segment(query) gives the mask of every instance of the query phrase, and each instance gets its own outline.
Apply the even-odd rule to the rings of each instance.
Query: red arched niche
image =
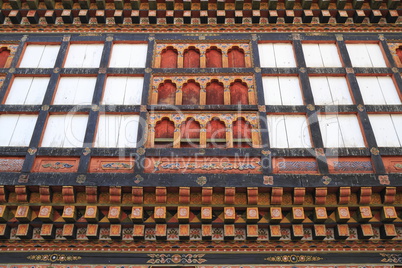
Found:
[[[162,51],[161,56],[161,63],[160,68],[177,68],[177,61],[178,55],[177,50],[172,47],[168,47]]]
[[[402,64],[402,46],[400,46],[400,47],[396,49],[396,53],[399,59],[401,64]]]
[[[163,83],[159,85],[158,92],[158,104],[165,104],[174,105],[175,103],[176,89],[176,85],[169,80],[168,80]]]
[[[0,47],[0,68],[5,68],[5,66],[7,62],[8,57],[9,57],[11,52],[6,47],[2,47],[1,49]]]
[[[194,82],[194,80],[190,80],[188,83],[184,84],[184,85],[182,89],[182,104],[185,105],[198,105],[200,102],[200,88],[199,84]]]
[[[234,46],[236,47],[234,47],[228,51],[228,67],[234,67],[232,68],[242,67],[246,67],[245,64],[245,60],[244,51],[238,47]]]
[[[206,67],[209,68],[222,68],[222,55],[221,50],[215,47],[212,47],[206,51]]]
[[[180,128],[181,134],[181,146],[179,147],[199,147],[200,137],[200,124],[192,118],[188,118],[181,126],[181,130]]]
[[[211,83],[207,84],[206,91],[206,104],[209,105],[223,105],[224,103],[224,88],[222,84],[216,81],[212,81]]]
[[[248,95],[248,88],[246,84],[241,82],[242,81],[235,81],[235,82],[231,84],[230,89],[231,104],[240,104],[245,105],[249,104]]]
[[[174,132],[175,128],[174,123],[167,118],[163,118],[162,120],[156,123],[155,128],[155,147],[171,147],[173,146]]]
[[[199,68],[200,66],[200,55],[199,50],[195,49],[194,47],[190,47],[190,48],[184,51],[184,68]]]
[[[252,128],[249,122],[245,121],[245,119],[243,118],[238,118],[233,124],[233,146],[236,147],[251,147],[252,145],[251,140],[252,142],[252,133],[251,135]]]
[[[207,146],[212,148],[221,147],[225,147],[226,143],[226,130],[224,122],[223,122],[216,118],[213,118],[207,125],[207,134],[206,132],[207,140]]]

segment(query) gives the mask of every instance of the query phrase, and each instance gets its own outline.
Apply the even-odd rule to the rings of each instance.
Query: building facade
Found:
[[[402,267],[402,104],[402,9],[400,1],[253,0],[215,1],[61,0],[30,1],[9,0],[2,3],[0,39],[0,267],[202,267],[206,268],[275,267]]]

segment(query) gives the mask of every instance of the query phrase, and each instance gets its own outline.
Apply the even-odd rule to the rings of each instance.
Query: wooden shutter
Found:
[[[298,77],[263,77],[263,83],[265,99],[265,105],[303,105],[303,99],[301,91]]]
[[[24,55],[21,62],[19,66],[21,68],[53,68],[59,51],[60,47],[59,45],[28,45],[25,50]]]
[[[143,85],[143,77],[116,77],[108,77],[106,81],[105,91],[103,97],[102,104],[107,105],[137,105],[141,104],[142,93]]]
[[[78,104],[91,104],[92,102],[96,80],[96,77],[62,77],[59,82],[56,94],[54,98],[54,104],[63,104],[67,105]]]
[[[342,67],[342,66],[337,48],[335,44],[303,44],[302,48],[304,54],[307,67]]]
[[[139,118],[139,115],[101,115],[99,119],[96,137],[94,147],[117,147],[121,148],[130,147],[136,147]]]
[[[395,104],[401,104],[401,101],[396,89],[395,85],[391,77],[385,76],[377,77],[369,76],[371,77],[365,76],[356,76],[362,96],[365,104],[370,104],[377,105],[386,104],[390,105]]]
[[[66,61],[64,67],[67,68],[83,68],[81,67],[90,68],[97,68],[99,67],[103,50],[103,44],[72,44],[69,48]]]
[[[401,147],[402,129],[402,115],[378,114],[369,114],[369,118],[376,140],[378,147]]]
[[[327,105],[350,104],[354,104],[350,94],[347,82],[345,77],[326,77],[324,76],[320,77],[316,77],[312,76],[314,77],[310,77],[310,83],[314,98],[315,105]]]
[[[109,66],[115,68],[127,67],[134,68],[144,68],[146,63],[147,49],[147,44],[114,44],[113,47]]]
[[[49,77],[16,77],[13,82],[6,100],[5,104],[27,104],[29,105],[42,104],[43,98],[46,92],[47,87],[49,82]]]
[[[3,131],[0,131],[0,146],[28,146],[32,136],[37,119],[37,115],[12,114],[2,114],[0,117],[0,127]]]
[[[301,115],[267,115],[270,144],[271,148],[311,148],[311,142],[308,125],[305,116]]]
[[[323,141],[325,147],[331,148],[348,147],[365,147],[364,141],[358,120],[356,116],[357,115],[326,114],[322,115],[318,115],[319,123]]]
[[[354,67],[387,67],[380,47],[378,44],[346,44],[349,56]]]
[[[88,115],[72,114],[65,115],[53,115],[49,116],[46,127],[42,142],[42,147],[82,147],[83,145],[84,138],[88,119]]]

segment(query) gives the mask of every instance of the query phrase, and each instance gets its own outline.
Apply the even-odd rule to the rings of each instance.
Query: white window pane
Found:
[[[117,142],[119,138],[119,132],[121,120],[121,115],[100,115],[97,128],[97,133],[94,145],[96,147],[115,147],[117,146]]]
[[[87,124],[88,116],[86,115],[69,114],[67,115],[53,115],[49,116],[46,127],[44,135],[42,142],[42,147],[82,147],[83,142]]]
[[[124,104],[127,105],[137,105],[141,104],[143,85],[143,77],[128,77],[127,80],[126,89],[124,97]]]
[[[48,85],[49,79],[48,77],[16,77],[13,82],[10,91],[6,100],[5,104],[27,104],[31,105],[38,104],[42,104],[43,98],[45,94]]]
[[[31,77],[16,77],[13,81],[7,98],[5,104],[24,104],[30,88],[32,83],[33,78]]]
[[[45,47],[44,45],[28,45],[25,50],[24,55],[20,64],[21,69],[22,68],[34,68],[38,67],[40,61]]]
[[[340,127],[339,126],[337,115],[327,114],[323,114],[325,115],[318,115],[319,125],[324,145],[324,147],[331,148],[333,148],[344,147],[344,144],[342,136]]]
[[[12,146],[28,146],[30,142],[35,126],[37,119],[37,115],[19,115],[19,118],[14,130],[14,132],[9,145]]]
[[[80,77],[79,80],[77,87],[76,92],[74,103],[75,104],[91,104],[93,98],[96,81],[96,77]]]
[[[24,68],[50,68],[54,67],[55,63],[60,47],[59,45],[28,45],[25,50],[24,55],[21,62],[19,67]]]
[[[333,101],[330,89],[327,78],[327,77],[322,76],[324,77],[310,77],[310,82],[311,88],[314,98],[314,103],[317,105],[329,105],[334,104]]]
[[[99,67],[103,50],[103,44],[90,44],[92,45],[87,45],[86,50],[85,56],[82,63],[82,67],[92,68],[96,68]]]
[[[146,63],[147,49],[147,44],[115,44],[113,46],[111,58],[109,67],[123,67],[140,68],[144,68]]]
[[[82,67],[84,56],[85,58],[86,50],[86,44],[73,44],[69,46],[69,47],[66,60],[64,66],[66,68],[77,68]]]
[[[349,89],[348,84],[345,77],[327,77],[328,83],[329,84],[333,102],[336,106],[338,104],[342,104],[346,105],[349,104],[353,104],[353,102]]]
[[[366,48],[368,53],[370,57],[371,62],[373,67],[387,67],[380,47],[378,44],[366,44]]]
[[[262,80],[263,84],[264,94],[265,104],[268,105],[282,105],[281,94],[280,90],[278,77],[263,77]]]
[[[53,102],[53,104],[73,104],[74,102],[75,97],[76,93],[76,89],[78,85],[79,79],[78,77],[61,77],[58,84],[55,96]]]
[[[79,67],[95,68],[99,67],[102,53],[103,51],[103,44],[72,44],[69,48],[66,61],[64,67],[69,68],[81,68]]]
[[[338,119],[345,147],[365,147],[364,139],[363,138],[358,120],[356,115],[338,115]]]
[[[47,88],[50,78],[46,77],[34,77],[30,89],[25,101],[25,104],[42,104]]]
[[[8,146],[12,137],[19,118],[19,114],[6,115],[8,114],[4,114],[0,115],[0,130],[1,128],[0,135],[0,146]]]
[[[92,101],[96,81],[96,77],[62,77],[59,82],[54,100],[54,104],[64,104],[68,105],[77,104],[90,104]]]
[[[269,115],[267,117],[270,145],[273,148],[287,148],[289,147],[287,138],[287,134],[286,129],[284,116],[282,115]]]
[[[401,146],[399,139],[395,130],[394,123],[390,115],[391,114],[369,114],[369,118],[376,140],[378,147],[397,147]]]
[[[381,77],[377,77],[386,104],[391,105],[396,104],[401,104],[401,101],[394,83],[391,77],[385,76],[379,76]]]
[[[87,125],[88,117],[87,115],[69,114],[65,117],[64,125],[65,135],[63,146],[64,147],[82,147],[84,140]]]
[[[293,49],[293,45],[289,43],[274,43],[274,47],[276,63],[276,67],[296,67],[295,57],[294,56]]]
[[[276,63],[274,51],[273,44],[259,44],[258,46],[260,62],[260,66],[263,67],[276,67]]]
[[[361,77],[357,76],[356,78],[358,82],[361,93],[365,104],[379,105],[380,104],[386,104],[384,97],[382,93],[380,85],[378,81],[377,77],[371,77],[373,76],[367,77]]]
[[[319,48],[324,67],[342,67],[342,62],[341,64],[340,58],[337,47],[335,44],[319,44]]]
[[[131,54],[131,50],[130,45],[124,44],[114,44],[112,48],[112,51],[111,58],[109,66],[112,67],[129,67],[130,60]]]
[[[147,48],[148,48],[147,44],[135,44],[131,46],[130,64],[129,67],[136,68],[144,68],[146,63],[147,52]]]
[[[346,44],[349,56],[351,60],[352,66],[357,67],[372,67],[372,64],[365,44]]]
[[[117,147],[122,148],[132,147],[136,147],[137,141],[137,134],[138,130],[139,116],[137,115],[122,115],[121,118],[121,122],[119,132],[119,137]]]
[[[306,119],[306,117],[301,115],[285,115],[284,118],[285,118],[286,128],[289,146],[289,148],[309,148],[311,147],[311,143],[308,125]]]
[[[44,50],[40,61],[38,67],[41,68],[53,68],[55,64],[58,54],[60,47],[59,45],[46,45]]]
[[[303,44],[302,47],[303,53],[305,58],[306,66],[309,67],[324,67],[323,60],[322,62],[322,57],[320,51],[319,45],[317,44]]]
[[[391,114],[391,116],[395,130],[398,136],[398,141],[399,139],[400,146],[402,146],[402,114]]]
[[[48,118],[45,131],[42,141],[41,146],[46,147],[62,147],[65,137],[65,132],[64,125],[65,115],[52,115]]]
[[[103,97],[102,104],[108,105],[123,104],[126,88],[127,77],[108,77],[106,81],[105,90]]]
[[[279,82],[281,94],[282,102],[283,105],[303,105],[303,100],[302,96],[298,77],[279,77]]]

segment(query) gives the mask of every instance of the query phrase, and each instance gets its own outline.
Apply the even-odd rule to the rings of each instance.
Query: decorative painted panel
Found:
[[[4,157],[0,158],[0,171],[3,172],[17,172],[21,171],[25,158],[9,157]]]
[[[383,157],[382,160],[383,158],[384,165],[388,173],[402,173],[402,158],[400,157]]]
[[[194,50],[199,53],[199,68],[213,67],[217,68],[222,67],[242,67],[233,62],[233,58],[232,51],[238,51],[242,52],[244,59],[245,67],[252,67],[251,49],[249,43],[231,43],[223,42],[221,43],[184,43],[176,44],[172,43],[166,44],[162,43],[158,43],[155,48],[155,53],[153,66],[156,68],[196,68],[197,65],[189,65],[187,61],[186,63],[188,51]],[[211,52],[220,52],[219,57],[221,61],[221,65],[208,65],[209,59]],[[167,51],[173,52],[174,50],[175,54],[171,53],[171,57],[170,62],[175,62],[175,64],[171,66],[166,64],[164,57],[167,57]]]
[[[245,87],[248,93],[248,103],[243,103],[241,104],[257,105],[254,81],[254,76],[250,75],[235,76],[233,75],[225,75],[221,76],[211,75],[206,76],[205,74],[197,76],[185,75],[179,75],[175,74],[174,76],[153,76],[151,84],[152,84],[149,103],[153,105],[160,104],[182,105],[184,100],[186,99],[186,93],[185,88],[189,83],[193,83],[200,88],[199,97],[199,103],[195,103],[193,104],[204,105],[209,104],[208,99],[208,95],[210,91],[216,90],[216,86],[212,88],[213,85],[217,84],[221,86],[223,91],[224,105],[236,104],[238,103],[231,103],[234,98],[230,95],[234,95],[233,91],[238,87],[237,83],[239,83]],[[161,101],[161,94],[165,92],[166,88],[165,84],[170,86],[168,88],[175,88],[175,95],[171,96],[169,101]]]
[[[34,164],[32,168],[32,172],[76,172],[78,169],[79,162],[79,158],[56,158],[38,157],[37,159],[36,157]]]
[[[341,158],[327,158],[328,165],[330,173],[373,173],[373,167],[370,158],[358,158],[354,157],[346,158],[348,157],[343,157]]]
[[[216,157],[210,158],[206,157],[194,158],[146,158],[145,167],[145,172],[150,173],[222,173],[235,173],[258,174],[262,174],[262,169],[260,161],[260,158],[255,157],[251,158],[220,158]]]
[[[298,173],[317,174],[318,172],[318,166],[316,160],[313,158],[274,158],[273,161],[273,169],[275,173]]]
[[[134,159],[126,158],[100,158],[96,157],[91,159],[90,163],[89,172],[100,173],[132,173],[134,170]]]

